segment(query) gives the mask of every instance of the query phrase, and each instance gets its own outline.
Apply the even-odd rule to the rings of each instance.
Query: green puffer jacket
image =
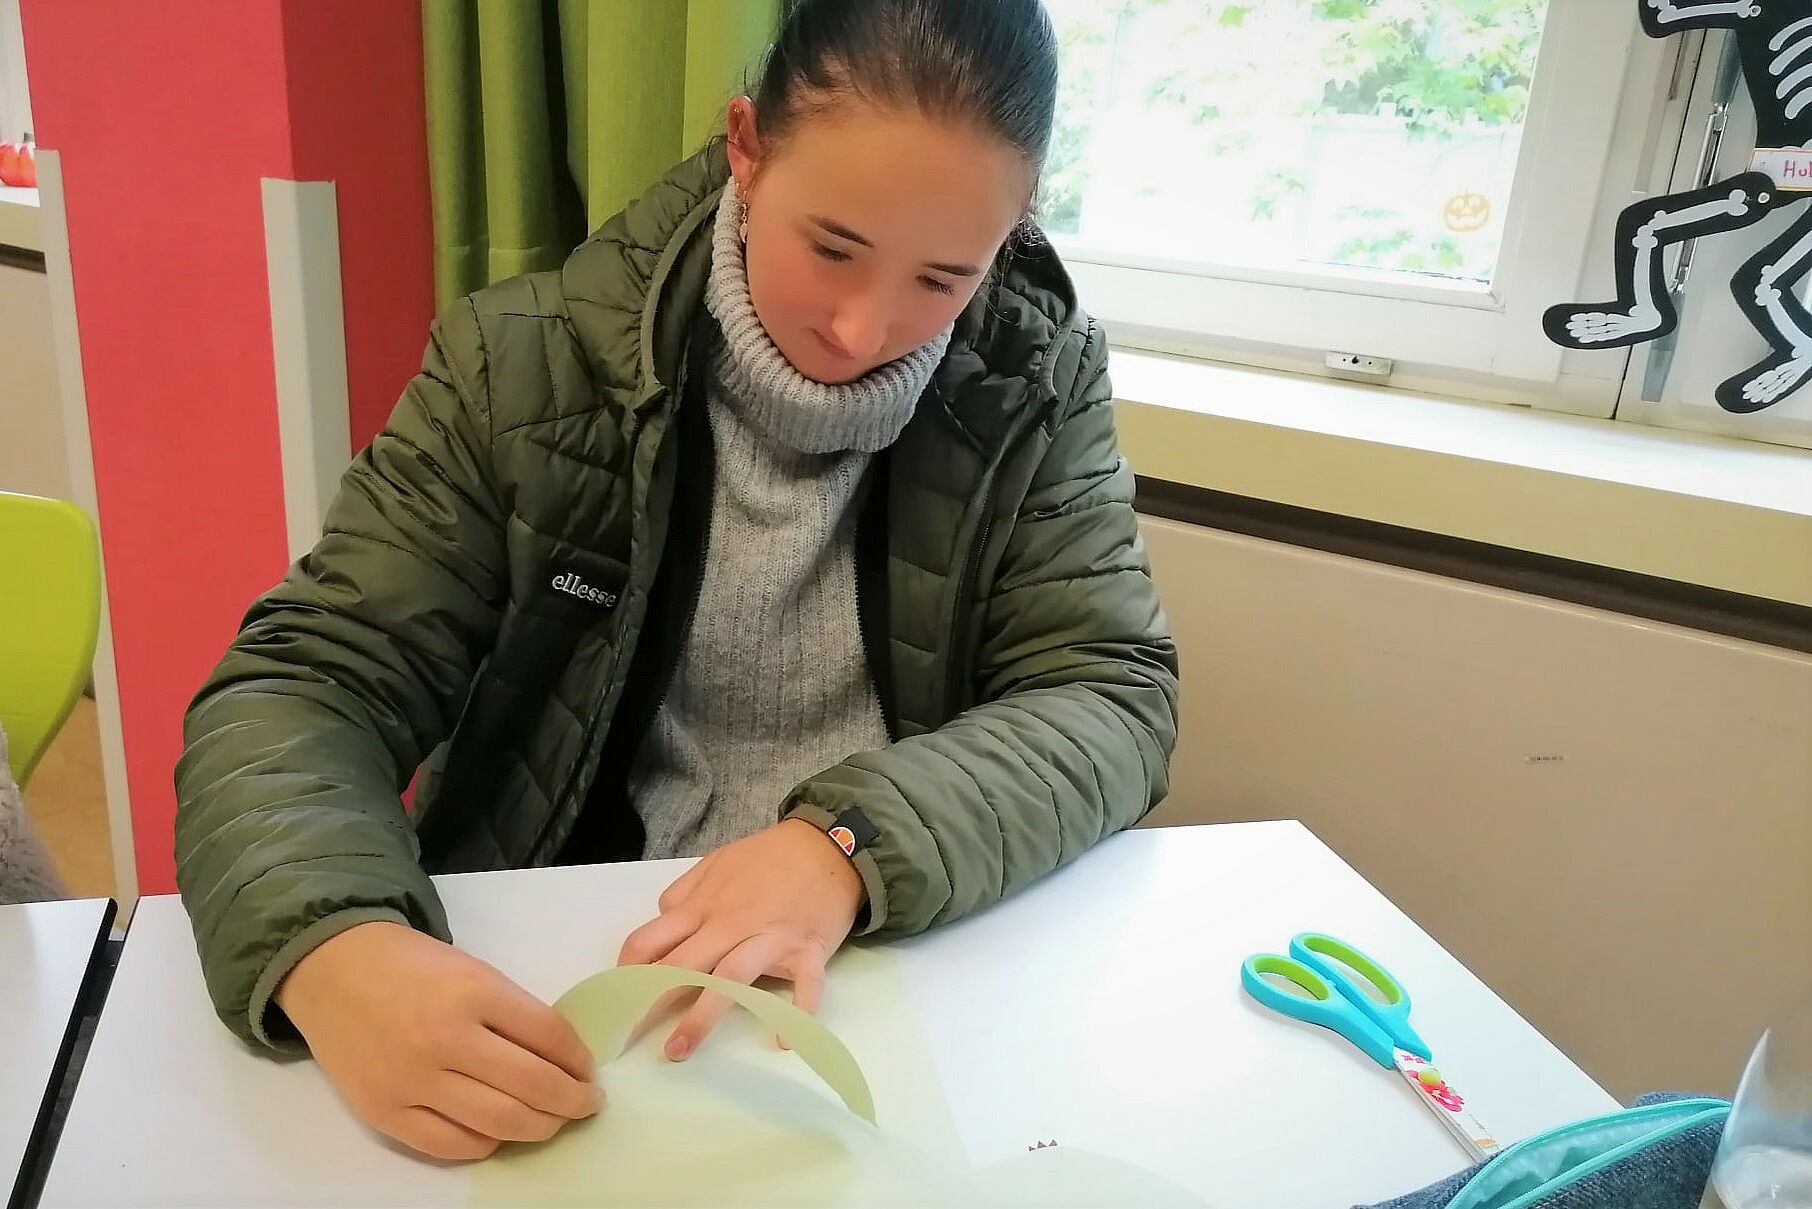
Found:
[[[322,540],[249,610],[235,641],[189,707],[176,777],[178,878],[216,1010],[241,1037],[291,1049],[297,1034],[267,1001],[281,976],[315,945],[356,922],[390,918],[451,940],[430,874],[639,856],[639,826],[621,788],[624,769],[670,670],[690,579],[710,476],[696,435],[701,375],[689,372],[709,263],[710,221],[728,169],[716,142],[595,233],[559,270],[507,280],[467,298],[437,320],[424,362],[380,436],[353,460],[327,513]],[[827,826],[855,807],[879,833],[855,857],[870,900],[861,931],[900,936],[953,919],[1022,887],[1144,815],[1164,795],[1176,729],[1176,659],[1135,525],[1132,475],[1116,450],[1103,335],[1079,307],[1055,254],[1023,256],[962,313],[946,355],[897,445],[875,459],[858,554],[863,632],[894,742],[810,777],[774,812]],[[424,761],[412,820],[399,796]]]

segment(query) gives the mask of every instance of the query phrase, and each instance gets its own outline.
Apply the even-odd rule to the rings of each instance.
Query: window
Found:
[[[1613,128],[1632,62],[1658,74],[1661,54],[1634,55],[1640,36],[1629,0],[1046,0],[1061,38],[1064,74],[1058,126],[1039,203],[1041,219],[1117,343],[1313,368],[1333,349],[1395,359],[1407,374],[1517,387],[1523,396],[1554,388],[1564,353],[1541,334],[1539,313],[1575,291],[1599,209]],[[1603,375],[1607,414],[1616,381]]]
[[[31,119],[18,0],[0,0],[0,141],[18,140],[33,129]]]

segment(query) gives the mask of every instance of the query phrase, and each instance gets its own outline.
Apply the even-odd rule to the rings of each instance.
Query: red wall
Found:
[[[247,604],[281,576],[287,564],[260,178],[337,181],[353,436],[361,444],[378,429],[420,356],[432,305],[419,4],[356,0],[21,0],[38,143],[60,152],[141,893],[173,889],[173,777],[184,707],[231,637]]]

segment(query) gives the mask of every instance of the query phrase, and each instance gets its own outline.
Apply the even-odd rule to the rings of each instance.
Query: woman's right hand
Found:
[[[281,981],[273,997],[307,1042],[315,1059],[355,1115],[377,1130],[430,1157],[453,1160],[483,1159],[504,1140],[544,1140],[570,1121],[592,1116],[603,1105],[592,1056],[569,1022],[486,963],[398,922],[372,921],[341,931],[305,955]]]

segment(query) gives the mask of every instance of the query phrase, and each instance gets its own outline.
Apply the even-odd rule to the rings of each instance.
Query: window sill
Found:
[[[1797,605],[1812,606],[1812,451],[1408,392],[1117,348],[1111,359],[1121,445],[1140,476],[1690,583]]]
[[[0,186],[0,245],[37,253],[43,252],[39,221],[39,193],[37,189],[6,186]]]

